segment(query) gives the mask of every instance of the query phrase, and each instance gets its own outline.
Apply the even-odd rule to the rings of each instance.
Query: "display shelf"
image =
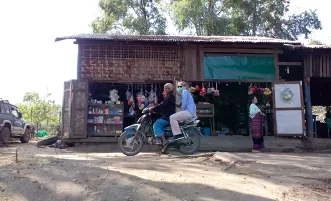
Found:
[[[212,104],[198,104],[196,105],[197,109],[197,116],[200,117],[214,117],[214,105]]]
[[[88,107],[87,133],[89,137],[111,136],[116,137],[117,137],[122,133],[123,129],[123,118],[124,118],[123,114],[124,106],[121,102],[121,104],[108,104],[94,103],[90,103],[89,102]]]
[[[201,104],[196,104],[197,112],[197,117],[200,118],[209,118],[210,120],[210,124],[211,132],[214,133],[216,132],[215,129],[214,111],[214,104],[203,104],[199,103]]]

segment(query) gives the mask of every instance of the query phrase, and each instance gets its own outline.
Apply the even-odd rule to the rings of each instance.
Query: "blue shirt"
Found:
[[[186,89],[184,89],[181,96],[182,101],[181,108],[186,111],[187,111],[192,114],[192,116],[193,118],[196,114],[196,104],[195,106],[194,100],[190,92]]]
[[[249,110],[249,114],[251,119],[255,117],[255,115],[259,113],[260,111],[260,110],[256,105],[252,103],[250,106]]]

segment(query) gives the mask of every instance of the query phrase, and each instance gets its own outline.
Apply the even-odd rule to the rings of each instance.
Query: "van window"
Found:
[[[5,113],[5,111],[4,104],[0,103],[0,113]]]
[[[10,114],[10,108],[8,104],[3,104],[4,108],[4,112],[2,113],[9,114]]]
[[[12,107],[11,110],[12,114],[17,118],[19,117],[18,112],[15,108]]]

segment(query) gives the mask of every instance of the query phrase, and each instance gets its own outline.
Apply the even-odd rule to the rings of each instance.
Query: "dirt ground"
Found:
[[[253,153],[240,154],[248,161],[232,163],[216,160],[212,157],[199,157],[183,158],[177,154],[160,156],[154,153],[146,153],[133,157],[127,157],[119,153],[103,153],[99,150],[92,152],[93,148],[76,147],[63,150],[52,148],[37,148],[33,143],[25,144],[16,143],[5,147],[0,147],[0,201],[125,201],[242,201],[260,201],[283,200],[290,201],[298,200],[313,201],[331,200],[331,154],[311,154],[305,153],[291,154]]]

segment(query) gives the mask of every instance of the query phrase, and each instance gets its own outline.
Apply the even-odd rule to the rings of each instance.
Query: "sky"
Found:
[[[7,0],[5,1],[0,1],[0,24],[1,28],[0,35],[0,76],[0,98],[6,99],[15,104],[22,102],[25,92],[37,92],[43,96],[47,93],[52,93],[51,98],[61,105],[63,94],[63,82],[69,80],[76,79],[77,55],[77,46],[73,44],[73,40],[54,42],[56,37],[91,32],[89,25],[92,20],[100,14],[98,6],[98,0],[18,0],[13,1]],[[329,16],[329,7],[325,5],[325,0],[291,0],[291,11],[295,12],[310,9],[317,9],[318,16],[322,22],[323,30],[314,32],[311,37],[326,43],[330,43],[331,39],[331,23],[327,23]],[[169,33],[175,34],[177,30],[173,27],[169,27]]]

